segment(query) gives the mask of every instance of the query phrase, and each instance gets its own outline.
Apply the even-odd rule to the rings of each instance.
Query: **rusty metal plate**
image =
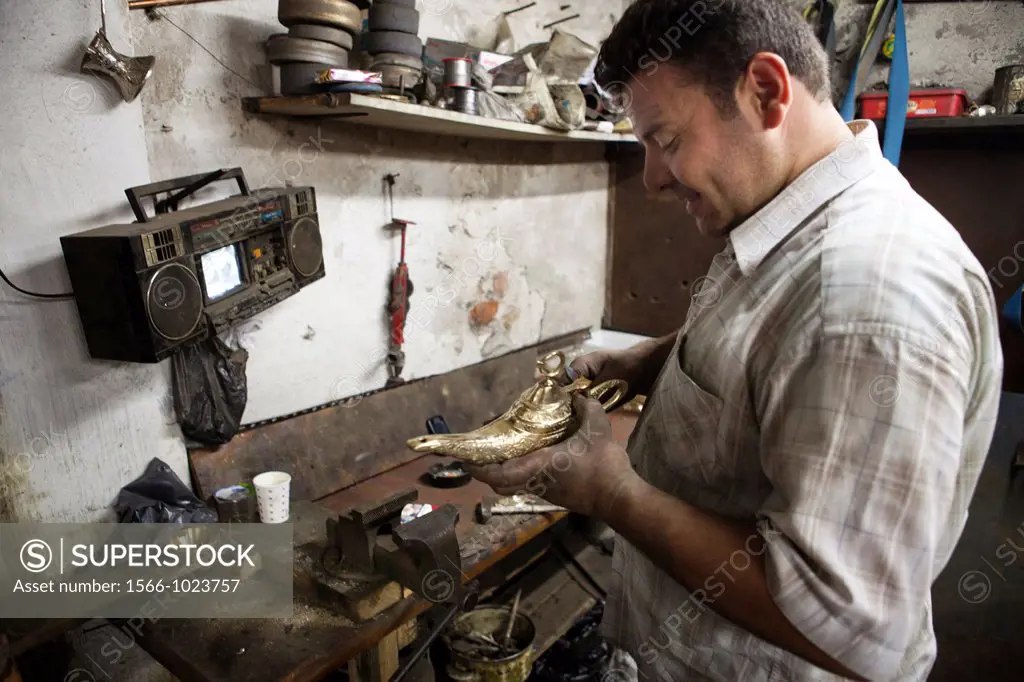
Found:
[[[955,226],[988,275],[998,309],[1002,307],[1024,280],[1024,194],[1020,190],[1024,176],[1020,152],[1007,148],[998,150],[987,147],[983,149],[909,149],[902,154],[900,169],[916,191]],[[1004,390],[1024,393],[1024,334],[1001,322],[1000,335],[1004,356]]]
[[[698,231],[696,224],[679,202],[660,200],[648,193],[643,184],[644,151],[637,145],[616,147],[611,159],[609,273],[608,295],[604,326],[615,330],[651,336],[661,336],[674,332],[682,325],[689,307],[694,283],[706,275],[713,258],[725,245],[724,240],[704,237]]]
[[[528,350],[471,366],[460,371],[416,381],[360,399],[355,405],[343,404],[254,429],[236,436],[231,442],[215,450],[195,450],[188,455],[201,498],[205,499],[220,487],[250,480],[257,474],[272,469],[292,474],[291,493],[294,500],[318,499],[421,456],[406,448],[405,441],[426,432],[426,419],[442,413],[454,432],[471,430],[502,411],[533,381],[537,353]]]
[[[290,472],[292,500],[317,500],[422,456],[406,448],[406,440],[426,433],[426,419],[443,414],[453,432],[471,431],[502,412],[535,380],[536,359],[552,347],[568,347],[586,335],[586,329],[448,373],[420,379],[358,399],[255,428],[237,435],[232,441],[215,449],[198,449],[188,452],[193,481],[200,499],[208,499],[218,488],[251,480],[254,475],[270,470]]]

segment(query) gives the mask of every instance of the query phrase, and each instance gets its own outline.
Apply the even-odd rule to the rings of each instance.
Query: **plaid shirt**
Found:
[[[660,489],[699,508],[731,518],[755,520],[765,540],[768,587],[780,609],[808,639],[850,669],[872,680],[925,680],[937,656],[931,618],[930,589],[963,531],[969,503],[994,433],[1002,371],[995,302],[984,271],[951,224],[912,190],[900,173],[881,156],[875,125],[861,120],[850,124],[857,136],[811,168],[733,233],[698,286],[685,323],[626,448],[638,473]],[[614,554],[616,585],[609,598],[603,632],[637,661],[640,679],[739,682],[823,681],[840,679],[734,625],[708,608],[752,558],[741,550],[692,594],[620,537]]]

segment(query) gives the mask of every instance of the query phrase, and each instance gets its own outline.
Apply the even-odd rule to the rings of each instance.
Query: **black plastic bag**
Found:
[[[115,509],[121,523],[215,523],[218,519],[217,514],[198,499],[165,462],[155,457],[147,467],[143,475],[122,488],[115,503]]]
[[[237,434],[247,402],[246,367],[249,353],[243,348],[233,350],[215,335],[202,342],[185,347],[172,357],[176,415],[185,437],[202,445],[220,445],[228,442]]]

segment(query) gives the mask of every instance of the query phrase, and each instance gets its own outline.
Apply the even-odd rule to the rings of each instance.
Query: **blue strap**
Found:
[[[904,13],[902,0],[895,0],[895,30],[894,50],[890,69],[883,149],[883,154],[893,165],[898,167],[905,127],[910,88],[909,62]],[[854,66],[849,87],[840,108],[840,113],[845,121],[854,120],[857,94],[856,87],[860,65],[859,58]],[[879,24],[875,29],[883,31],[888,28]]]
[[[1002,317],[1010,323],[1017,331],[1024,331],[1024,325],[1022,325],[1022,290],[1024,286],[1018,287],[1010,299],[1004,306],[1002,310]]]
[[[895,35],[893,56],[890,68],[888,101],[883,146],[883,154],[895,167],[899,166],[901,148],[907,116],[907,105],[909,101],[910,85],[909,64],[904,12],[902,0],[896,0]]]

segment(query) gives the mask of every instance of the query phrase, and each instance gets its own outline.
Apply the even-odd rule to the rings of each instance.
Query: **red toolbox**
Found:
[[[936,117],[957,117],[962,115],[968,110],[968,101],[966,89],[929,89],[911,91],[908,99],[907,118]],[[859,117],[869,119],[884,119],[886,115],[888,92],[880,91],[860,95],[858,99],[861,112]]]

